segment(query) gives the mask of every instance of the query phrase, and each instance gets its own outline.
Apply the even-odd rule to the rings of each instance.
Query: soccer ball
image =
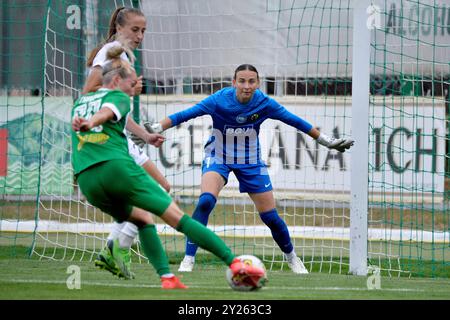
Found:
[[[267,281],[267,276],[266,269],[262,261],[258,258],[252,255],[242,255],[237,257],[235,257],[245,264],[254,266],[259,268],[264,271],[263,276],[259,276],[255,277],[238,275],[233,276],[232,270],[229,267],[226,271],[226,279],[228,283],[233,290],[240,291],[248,291],[259,290],[264,286]]]

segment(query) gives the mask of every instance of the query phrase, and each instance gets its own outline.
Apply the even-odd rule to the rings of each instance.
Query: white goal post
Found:
[[[370,6],[371,0],[362,0],[354,2],[353,15],[353,45],[352,78],[352,134],[356,142],[352,149],[353,155],[351,162],[351,189],[350,212],[350,272],[356,275],[361,275],[365,276],[367,273],[367,259],[368,255],[367,251],[368,231],[368,186],[369,176],[368,172],[369,142],[369,112],[370,54],[371,32],[367,24],[369,17],[366,10]]]

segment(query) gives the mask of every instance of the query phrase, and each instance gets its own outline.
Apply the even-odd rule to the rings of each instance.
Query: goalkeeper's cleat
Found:
[[[131,259],[130,250],[127,248],[120,248],[119,245],[118,238],[108,243],[109,248],[112,254],[112,256],[116,264],[119,271],[119,277],[122,277],[126,279],[134,279],[135,277],[134,273],[131,272]]]
[[[181,282],[176,276],[173,276],[169,277],[161,277],[161,285],[162,289],[187,289],[188,287]]]
[[[101,269],[106,270],[112,273],[112,274],[120,277],[121,275],[119,270],[113,258],[109,247],[107,245],[105,248],[101,250],[97,257],[94,261],[95,266]],[[110,239],[108,242],[112,242]]]
[[[178,271],[181,272],[192,272],[194,265],[195,261],[195,257],[186,255],[180,264]]]
[[[299,274],[306,274],[310,273],[308,271],[301,260],[301,259],[296,256],[294,256],[294,257],[290,259],[288,257],[288,265],[289,267],[294,273]]]

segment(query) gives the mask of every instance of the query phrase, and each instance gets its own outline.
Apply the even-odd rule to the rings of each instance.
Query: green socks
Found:
[[[225,242],[213,232],[187,215],[184,215],[181,219],[177,227],[177,230],[183,233],[202,248],[209,251],[218,257],[228,265],[231,264],[235,256]],[[167,257],[157,232],[155,225],[151,225],[150,224],[139,229],[139,236],[142,249],[145,255],[156,270],[159,275],[170,274],[170,270]]]
[[[202,248],[214,254],[218,257],[228,265],[231,264],[235,256],[231,251],[231,249],[226,245],[224,241],[213,232],[209,229],[200,223],[192,219],[192,218],[185,214],[181,219],[176,229],[181,232],[185,234],[189,239],[196,243]]]
[[[139,237],[142,249],[145,255],[156,270],[159,275],[169,274],[170,270],[167,256],[162,245],[155,226],[149,224],[139,229]]]

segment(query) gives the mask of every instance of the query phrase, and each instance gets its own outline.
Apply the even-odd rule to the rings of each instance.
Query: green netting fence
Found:
[[[112,221],[108,216],[90,206],[74,184],[70,160],[70,109],[87,76],[86,58],[90,50],[105,38],[111,12],[120,5],[140,7],[147,18],[147,34],[138,52],[138,71],[145,79],[144,93],[134,102],[136,120],[157,119],[190,106],[212,93],[230,84],[234,69],[241,63],[253,63],[260,71],[261,89],[292,111],[335,136],[352,136],[352,73],[353,1],[310,0],[226,2],[220,1],[108,1],[104,0],[48,1],[4,0],[0,6],[0,65],[0,247],[27,246],[32,257],[57,260],[92,259],[103,246]],[[374,0],[368,14],[371,25],[369,140],[368,265],[381,267],[383,273],[393,276],[450,276],[449,218],[450,186],[449,122],[450,102],[450,2],[444,0],[396,1]],[[296,250],[311,271],[347,273],[349,269],[350,183],[350,157],[359,157],[351,151],[342,155],[327,152],[291,128],[269,120],[262,131],[263,157],[267,162],[274,186],[278,210],[289,226]],[[209,223],[236,252],[257,254],[272,270],[286,269],[286,263],[247,195],[239,193],[236,182],[232,177],[221,195]],[[174,198],[186,212],[191,213],[198,197],[203,144],[209,133],[211,120],[202,117],[166,133],[167,141],[161,150],[145,149],[170,181]],[[179,262],[184,253],[184,237],[159,223],[158,228],[172,262]],[[205,267],[217,261],[201,250],[198,260]],[[132,262],[144,261],[136,243]]]

